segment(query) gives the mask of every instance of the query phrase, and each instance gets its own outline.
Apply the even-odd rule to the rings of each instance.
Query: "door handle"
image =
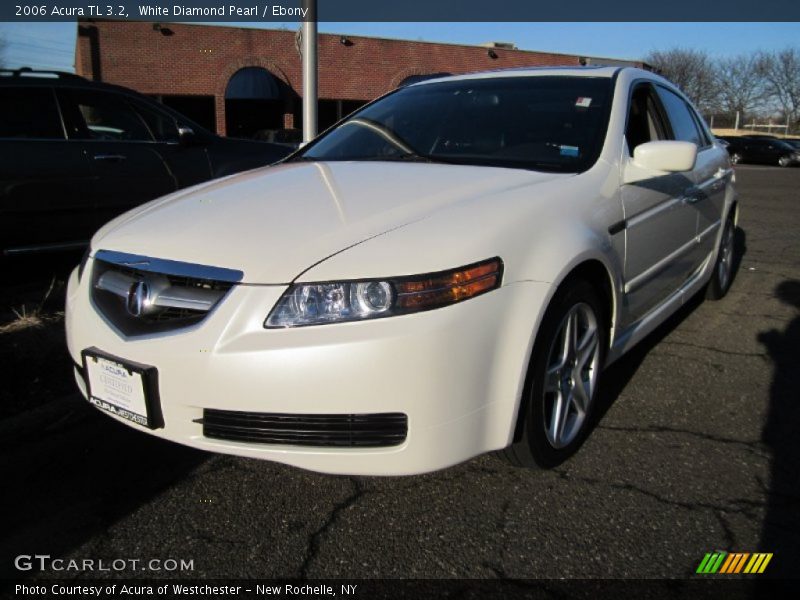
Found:
[[[687,195],[682,198],[682,202],[685,204],[695,204],[701,201],[701,197],[698,196],[689,194],[691,195]]]
[[[115,154],[98,154],[94,156],[94,160],[98,160],[119,161],[126,160],[127,157],[125,155]]]

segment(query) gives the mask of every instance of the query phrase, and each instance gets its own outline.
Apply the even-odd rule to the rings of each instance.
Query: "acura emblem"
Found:
[[[128,293],[126,303],[126,307],[129,314],[135,317],[141,316],[149,307],[151,302],[150,293],[150,287],[146,281],[139,281],[131,285]]]

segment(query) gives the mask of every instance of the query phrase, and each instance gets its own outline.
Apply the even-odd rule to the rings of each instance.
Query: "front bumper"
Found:
[[[205,450],[276,461],[320,472],[372,475],[403,475],[442,469],[484,452],[505,447],[511,440],[533,335],[550,293],[550,284],[531,282],[513,283],[473,299],[441,309],[378,320],[280,330],[263,328],[263,320],[287,287],[238,284],[202,322],[189,328],[128,338],[116,330],[95,307],[89,295],[89,276],[79,281],[76,270],[70,278],[67,293],[66,326],[69,351],[75,363],[81,364],[81,351],[92,346],[119,358],[157,367],[164,428],[151,431],[121,419],[126,424],[160,437]],[[407,438],[398,446],[373,448],[333,448],[240,442],[205,438],[201,422],[204,409],[261,413],[342,414],[404,413],[408,418]],[[87,387],[76,369],[77,382],[85,396]]]

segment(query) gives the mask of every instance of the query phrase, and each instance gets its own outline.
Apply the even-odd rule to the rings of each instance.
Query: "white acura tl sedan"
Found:
[[[361,109],[280,164],[197,186],[146,204],[110,222],[95,235],[85,260],[70,276],[66,319],[68,343],[79,388],[93,405],[143,432],[206,450],[272,460],[322,472],[379,475],[420,473],[446,467],[487,451],[502,450],[515,464],[548,467],[562,462],[578,448],[590,429],[603,369],[635,345],[695,293],[721,298],[731,285],[737,198],[729,158],[687,99],[667,81],[645,70],[603,67],[499,71],[431,80],[396,90]]]

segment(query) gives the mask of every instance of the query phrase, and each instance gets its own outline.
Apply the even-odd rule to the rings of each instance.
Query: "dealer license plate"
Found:
[[[84,369],[89,400],[94,405],[110,413],[148,428],[153,429],[163,426],[157,395],[157,373],[156,368],[107,355],[94,348],[83,351]]]

